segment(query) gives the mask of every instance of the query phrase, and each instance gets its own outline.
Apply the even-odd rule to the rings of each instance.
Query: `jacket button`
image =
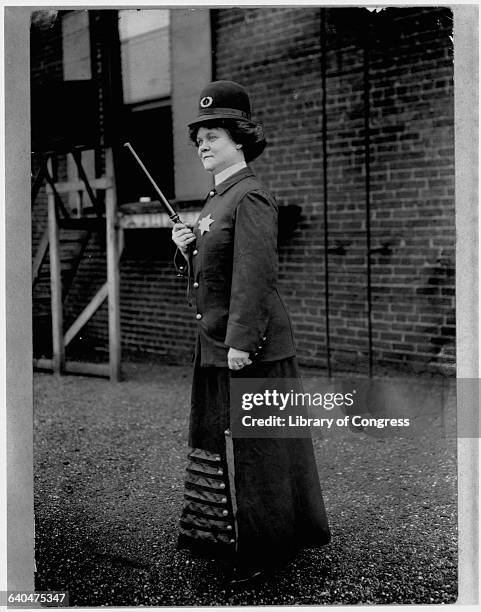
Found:
[[[220,483],[219,486],[220,489],[224,489],[225,488],[225,484],[224,483]]]
[[[229,429],[226,429],[224,432],[225,435],[230,435],[231,433]]]
[[[193,250],[193,253],[192,253],[194,256],[198,254],[198,250],[197,249]]]
[[[222,475],[223,475],[223,470],[224,469],[220,468],[217,470],[217,474]]]
[[[224,497],[221,499],[221,503],[227,503],[227,499],[228,498]]]
[[[199,312],[197,315],[196,313],[196,319],[199,320],[203,317],[202,316]]]
[[[184,266],[179,266],[179,270],[183,271],[184,270]]]
[[[194,288],[198,288],[199,287],[199,283],[198,282],[194,282],[193,285]]]
[[[254,356],[257,356],[258,354],[258,352],[256,352],[255,351]]]
[[[209,193],[209,196],[212,197],[215,195],[215,191],[213,190],[212,189]]]
[[[228,511],[227,510],[223,510],[222,512],[223,516],[227,516],[228,515]]]
[[[227,525],[227,527],[226,527],[228,531],[231,531],[232,530],[232,526],[231,525]]]
[[[261,344],[259,347],[258,345],[258,349],[261,350],[263,348]]]
[[[262,339],[264,341],[268,340],[267,339],[265,335]]]

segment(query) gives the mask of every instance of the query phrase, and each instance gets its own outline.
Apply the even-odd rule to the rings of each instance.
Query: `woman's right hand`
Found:
[[[172,240],[176,245],[183,253],[187,252],[188,245],[194,241],[195,241],[195,235],[185,224],[181,223],[177,223],[173,225],[172,234]]]

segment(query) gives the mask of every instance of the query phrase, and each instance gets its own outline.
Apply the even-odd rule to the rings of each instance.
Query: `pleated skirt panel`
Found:
[[[289,558],[300,548],[323,546],[331,540],[311,438],[270,438],[256,439],[232,438],[230,431],[230,377],[267,378],[299,378],[297,362],[294,357],[274,362],[261,362],[253,364],[238,372],[231,372],[228,368],[202,367],[198,356],[194,366],[189,433],[189,451],[185,482],[184,504],[181,516],[178,549],[187,548],[197,553],[211,557],[227,558],[239,563],[261,566]]]

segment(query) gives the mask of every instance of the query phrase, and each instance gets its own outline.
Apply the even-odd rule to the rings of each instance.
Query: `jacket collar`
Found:
[[[225,180],[229,177],[247,166],[244,158],[242,160],[226,168],[214,176],[214,182],[215,186],[216,186]]]
[[[212,189],[219,195],[221,195],[231,187],[239,182],[245,178],[255,176],[251,169],[247,166],[248,167],[242,169],[230,176],[225,180],[220,183]]]

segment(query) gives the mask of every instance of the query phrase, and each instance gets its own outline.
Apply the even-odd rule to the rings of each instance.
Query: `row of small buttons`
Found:
[[[199,320],[203,317],[202,316],[199,312],[197,315],[196,313],[196,319]],[[196,256],[198,253],[198,249],[195,249],[192,253],[193,256]],[[199,284],[198,282],[194,282],[193,285],[194,288],[198,288]]]
[[[200,287],[199,286],[199,284],[197,281],[193,283],[193,287],[196,288]],[[196,314],[196,319],[199,320],[202,318],[202,315],[199,313]],[[195,249],[192,253],[193,256],[196,256],[198,253],[198,249]]]
[[[224,432],[224,433],[226,436],[230,436],[231,435],[231,431],[228,429],[227,428]],[[231,525],[227,525],[226,529],[229,531],[233,531],[231,530],[233,529]],[[235,543],[235,540],[231,538],[230,543]],[[223,515],[227,515],[228,513],[227,511],[223,511]]]
[[[230,524],[226,526],[227,531],[232,531],[233,527]],[[231,431],[228,429],[223,432],[227,435],[230,435]],[[228,515],[228,511],[224,510],[222,515],[227,516]],[[226,484],[222,483],[218,486],[220,486],[220,488],[225,488],[225,485]],[[230,539],[230,543],[233,544],[235,543],[235,539]],[[227,500],[228,499],[224,498],[222,500],[225,504],[224,500],[227,501]],[[212,191],[210,195],[214,195]]]
[[[256,356],[260,353],[258,352],[263,349],[263,344],[260,344],[258,347],[256,352],[254,352],[254,356]],[[262,342],[265,342],[267,339],[267,337],[265,336],[263,337],[262,338]]]
[[[232,531],[233,529],[232,524],[231,526],[230,524],[226,526],[226,530],[228,531]],[[222,516],[228,516],[229,513],[228,510],[223,510],[222,514],[224,515]],[[231,435],[231,431],[228,429],[224,431],[225,435]],[[219,487],[219,488],[223,489],[225,488],[225,484],[220,482]],[[227,503],[227,498],[222,498],[222,503]],[[229,543],[234,544],[235,543],[235,539],[231,539]],[[223,473],[221,469],[219,469],[219,473]]]
[[[227,516],[229,515],[229,511],[225,509],[221,512],[223,516]],[[220,461],[222,457],[218,454],[217,454],[213,456],[215,460]],[[223,475],[223,470],[222,468],[218,468],[217,472],[219,475]],[[219,488],[221,489],[225,489],[226,485],[223,483],[219,483]],[[227,525],[226,528],[227,531],[232,531],[233,529],[232,525]],[[221,500],[221,503],[227,503],[228,499],[224,496]],[[235,539],[231,539],[230,542],[231,544],[235,543]],[[225,432],[230,434],[230,430],[225,430],[227,431]]]
[[[200,287],[199,286],[199,284],[197,281],[193,283],[193,287],[196,288]],[[199,320],[202,318],[202,315],[199,313],[196,314],[196,319]],[[196,248],[193,252],[193,254],[194,256],[198,254],[198,250]]]

